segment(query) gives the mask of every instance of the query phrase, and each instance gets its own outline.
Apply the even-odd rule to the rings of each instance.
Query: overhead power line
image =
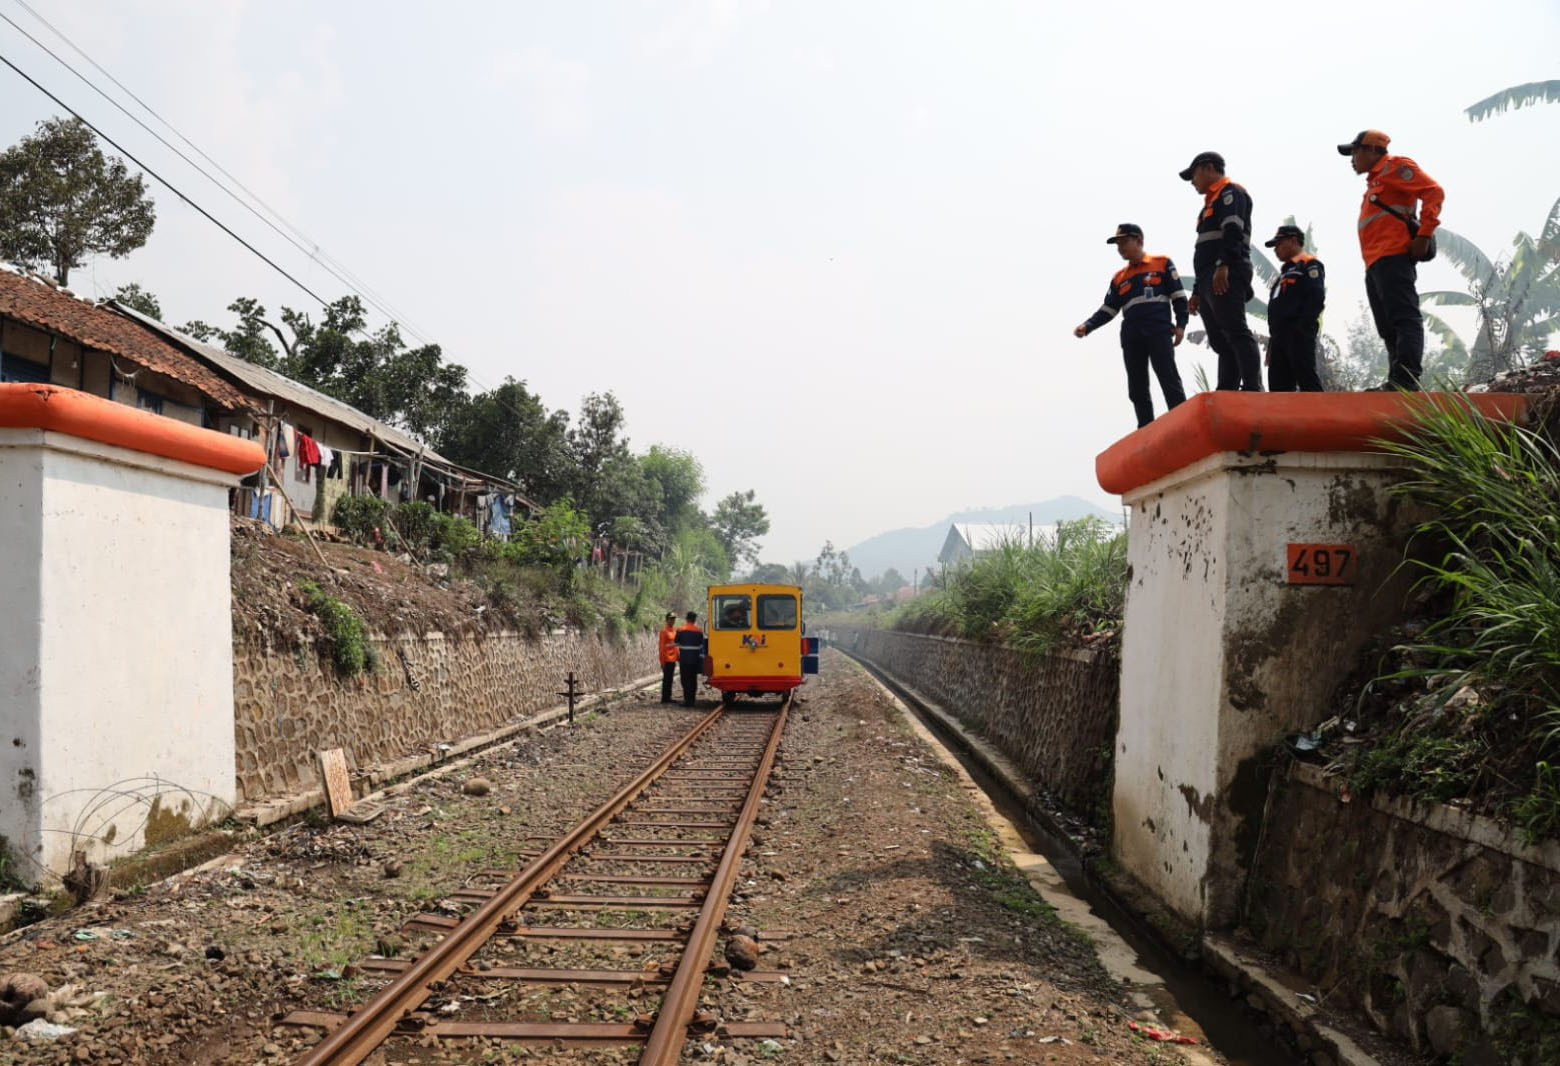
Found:
[[[0,61],[56,104],[92,130],[97,136],[128,158],[200,215],[324,308],[329,308],[329,302],[289,271],[221,221],[168,179],[152,168],[4,55],[0,53]],[[158,134],[66,61],[0,11],[2,19],[173,152],[181,159],[320,265],[336,279],[395,322],[402,324],[413,338],[426,345],[433,343],[381,302],[372,298],[366,286],[353,285],[316,255],[279,231],[271,221],[258,214],[254,208]],[[187,143],[197,154],[210,161],[209,157],[45,20],[22,0],[17,3],[32,13],[112,82]],[[473,374],[469,367],[464,367],[469,382],[489,393],[497,388]],[[310,240],[273,209],[265,207],[303,240]],[[212,160],[212,165],[250,195],[255,195]],[[500,400],[500,404],[518,418],[525,417],[510,404]],[[361,327],[355,331],[371,340],[373,336]],[[340,268],[349,277],[355,277],[344,266]]]
[[[262,200],[187,138],[116,78],[22,0],[15,0],[63,41],[235,185],[290,230],[291,235],[202,167],[59,55],[1,11],[0,18],[68,71],[274,232],[389,319],[402,324],[413,338],[424,344],[430,343],[420,330],[344,266],[328,255],[310,238]]]

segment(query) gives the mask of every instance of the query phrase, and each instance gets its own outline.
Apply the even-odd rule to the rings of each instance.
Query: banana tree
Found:
[[[1527,83],[1507,88],[1469,106],[1465,111],[1471,122],[1477,122],[1512,109],[1517,109],[1541,103],[1560,103],[1560,79]]]
[[[1510,257],[1492,258],[1465,237],[1442,228],[1436,232],[1440,251],[1463,274],[1468,284],[1467,291],[1434,291],[1421,294],[1421,304],[1474,308],[1478,333],[1467,346],[1443,319],[1432,313],[1426,313],[1426,324],[1450,349],[1453,341],[1466,352],[1469,376],[1477,381],[1529,363],[1543,353],[1560,324],[1560,200],[1556,200],[1537,239],[1523,231],[1513,239]]]

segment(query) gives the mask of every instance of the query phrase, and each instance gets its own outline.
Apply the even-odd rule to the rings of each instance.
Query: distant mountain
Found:
[[[1012,505],[1003,508],[958,512],[928,526],[917,528],[904,528],[878,534],[846,549],[852,564],[868,579],[878,576],[893,566],[909,581],[917,567],[923,572],[935,564],[951,524],[965,522],[1028,525],[1031,514],[1036,528],[1061,521],[1093,516],[1118,524],[1122,517],[1075,496],[1064,496],[1037,503]]]

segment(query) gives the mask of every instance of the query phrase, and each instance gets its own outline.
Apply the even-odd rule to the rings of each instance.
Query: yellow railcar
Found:
[[[798,586],[771,584],[733,584],[708,587],[705,672],[707,683],[721,692],[723,702],[729,705],[739,695],[761,696],[786,693],[801,685],[805,675],[818,673],[817,638],[804,636],[802,591]]]

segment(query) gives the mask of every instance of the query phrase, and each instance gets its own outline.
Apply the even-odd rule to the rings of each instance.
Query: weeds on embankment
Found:
[[[1417,589],[1429,605],[1427,622],[1394,648],[1396,666],[1371,685],[1394,696],[1381,742],[1354,757],[1351,776],[1360,787],[1382,786],[1445,801],[1494,795],[1498,802],[1478,804],[1511,817],[1531,842],[1552,835],[1560,824],[1560,794],[1550,762],[1560,744],[1560,451],[1544,431],[1489,420],[1466,401],[1434,406],[1427,403],[1403,441],[1382,444],[1383,449],[1407,461],[1409,476],[1391,490],[1401,499],[1422,507],[1429,516],[1416,527],[1408,565],[1420,573]]]
[[[892,622],[894,628],[1005,643],[1029,652],[1043,653],[1068,640],[1089,641],[1119,630],[1125,597],[1127,564],[1126,536],[1099,518],[1059,523],[1054,537],[1039,538],[1031,547],[1018,534],[947,573],[938,589],[907,604]]]

